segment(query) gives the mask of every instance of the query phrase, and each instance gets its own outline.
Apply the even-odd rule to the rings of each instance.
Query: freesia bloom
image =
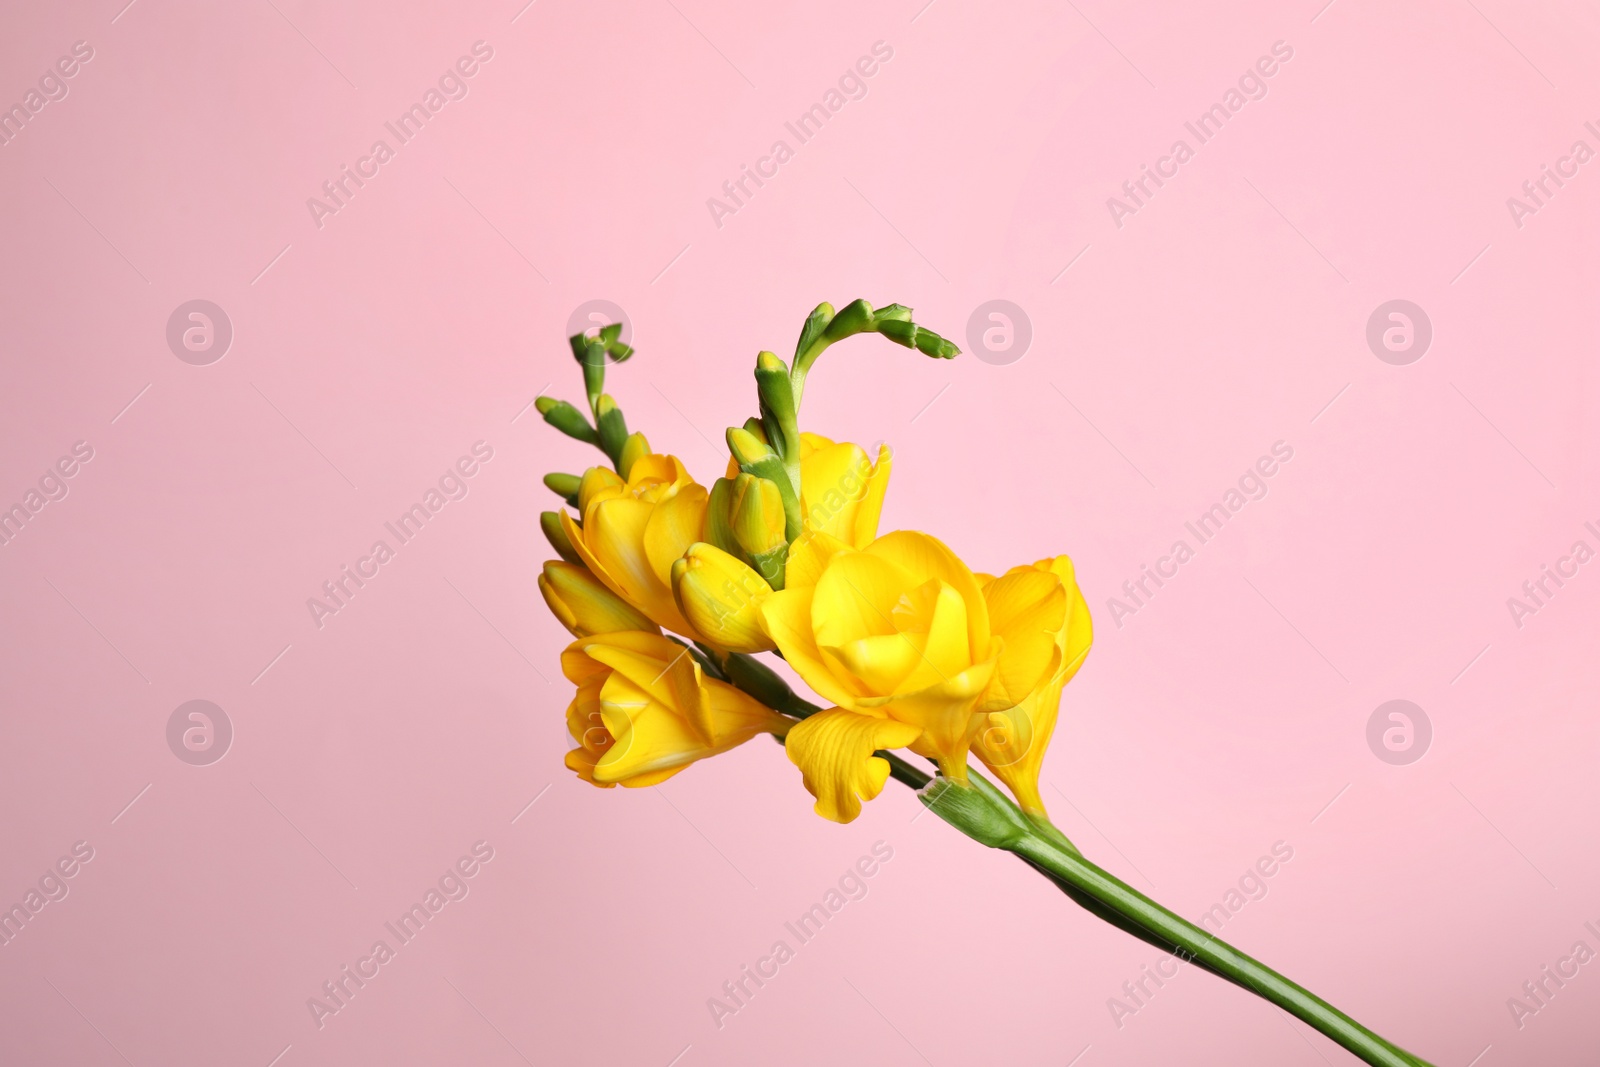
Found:
[[[578,639],[562,655],[562,672],[578,689],[567,713],[568,731],[580,744],[566,755],[566,766],[594,785],[641,787],[660,783],[695,761],[726,751],[763,732],[783,733],[791,722],[731,685],[704,676],[701,667],[686,647],[657,633],[619,632]]]
[[[677,457],[649,453],[634,460],[626,480],[604,467],[590,467],[581,480],[578,505],[582,526],[563,510],[561,527],[584,564],[602,584],[661,627],[692,637],[698,636],[679,610],[671,589],[671,567],[702,534],[708,491],[693,481]]]
[[[885,535],[858,552],[823,532],[804,533],[791,547],[786,588],[767,597],[762,607],[763,625],[787,661],[814,690],[842,709],[879,718],[891,718],[920,728],[922,749],[939,760],[947,775],[965,780],[965,754],[971,740],[974,707],[990,681],[1002,644],[991,632],[988,611],[975,575],[941,542],[925,534],[903,531]]]
[[[1011,702],[1011,706],[984,714],[971,750],[1010,788],[1023,810],[1042,816],[1046,812],[1037,788],[1042,761],[1056,725],[1062,691],[1084,662],[1092,642],[1092,624],[1088,606],[1077,584],[1072,561],[1065,555],[1017,567],[983,585],[994,623],[1023,633],[1019,640],[1049,642],[1052,648],[1051,664],[1042,681],[1018,695],[1001,686],[992,686],[991,703]],[[1024,615],[1028,621],[1018,625]]]

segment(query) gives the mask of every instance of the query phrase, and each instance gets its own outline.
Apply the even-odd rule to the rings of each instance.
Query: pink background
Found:
[[[973,309],[997,297],[1024,308],[1034,336],[1021,360],[935,362],[867,338],[832,352],[813,376],[803,420],[810,429],[898,449],[883,528],[929,528],[984,570],[1066,550],[1076,558],[1100,631],[1044,770],[1054,814],[1093,858],[1188,916],[1199,916],[1280,840],[1295,853],[1224,935],[1438,1065],[1589,1064],[1600,1030],[1600,964],[1589,964],[1519,1030],[1506,1002],[1600,923],[1595,835],[1600,564],[1591,563],[1518,629],[1505,602],[1599,521],[1592,245],[1600,163],[1590,163],[1519,229],[1505,203],[1600,119],[1596,14],[1578,3],[1414,2],[970,4],[959,0],[771,5],[682,0],[372,4],[96,0],[86,5],[10,5],[0,35],[0,102],[18,101],[80,39],[95,55],[0,154],[4,201],[0,502],[9,508],[80,439],[95,455],[0,554],[6,743],[0,751],[0,904],[12,905],[78,840],[95,856],[0,954],[0,1061],[21,1064],[958,1064],[1353,1063],[1323,1038],[1212,977],[1186,971],[1118,1027],[1107,1004],[1157,953],[1081,913],[1016,861],[963,841],[894,785],[848,828],[820,821],[782,752],[761,739],[649,791],[594,791],[565,772],[560,629],[538,598],[540,475],[592,461],[526,409],[536,395],[581,396],[563,336],[574,308],[600,298],[626,308],[640,354],[610,379],[631,423],[708,480],[723,466],[722,429],[755,412],[749,370],[761,347],[785,354],[816,301],[899,301],[964,346]],[[430,525],[319,630],[305,603],[480,439],[494,456]],[[895,854],[854,901],[719,1030],[705,1004],[879,839]],[[427,928],[319,1030],[305,1004],[480,839],[495,855]],[[1136,615],[1114,626],[1107,602],[1280,439],[1295,458]],[[1294,49],[1267,87],[1120,229],[1105,205],[1278,40]],[[494,49],[467,87],[319,229],[305,204],[480,39]],[[192,698],[221,705],[236,733],[224,760],[191,767],[167,748],[167,718]],[[168,315],[196,297],[220,304],[235,330],[224,359],[193,367],[167,348]],[[1421,361],[1394,367],[1367,348],[1368,315],[1397,297],[1424,307],[1435,336]],[[1422,706],[1435,736],[1420,762],[1392,767],[1367,748],[1367,717],[1397,697]],[[881,40],[894,55],[807,145],[783,130]],[[796,155],[719,228],[705,202],[782,137]]]

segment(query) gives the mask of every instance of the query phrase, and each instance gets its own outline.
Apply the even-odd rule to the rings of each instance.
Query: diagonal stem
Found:
[[[1154,946],[1257,995],[1302,1020],[1374,1067],[1432,1067],[1427,1062],[1395,1045],[1319,997],[1151,899],[1084,857],[1052,824],[1038,825],[983,775],[969,769],[969,788],[926,773],[892,752],[881,751],[874,754],[890,763],[892,777],[918,792],[920,800],[944,820],[982,844],[1012,852],[1093,915]],[[730,681],[785,715],[799,720],[823,709],[796,695],[778,676],[748,656],[730,656]]]

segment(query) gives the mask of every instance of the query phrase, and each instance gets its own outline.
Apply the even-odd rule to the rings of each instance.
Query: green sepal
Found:
[[[608,394],[603,394],[598,397],[595,405],[598,427],[599,446],[615,466],[620,466],[623,448],[629,435],[623,413]]]
[[[751,565],[773,590],[782,590],[784,585],[786,562],[789,546],[786,542],[768,553],[750,555],[749,560]]]

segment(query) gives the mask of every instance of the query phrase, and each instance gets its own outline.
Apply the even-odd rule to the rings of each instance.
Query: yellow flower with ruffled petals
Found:
[[[561,515],[562,528],[581,560],[600,582],[660,626],[690,637],[697,636],[675,602],[671,586],[671,566],[702,536],[707,499],[707,489],[693,481],[677,457],[649,453],[634,460],[626,480],[604,467],[592,467],[581,479],[578,504],[581,526],[564,510]]]
[[[937,759],[948,776],[965,782],[965,758],[975,725],[974,708],[991,679],[1002,644],[991,632],[987,607],[975,575],[941,541],[922,533],[903,531],[885,535],[858,551],[822,532],[804,533],[791,547],[785,589],[768,595],[761,608],[764,627],[792,668],[822,697],[851,712],[907,723],[921,730],[917,749]]]
[[[1084,662],[1092,643],[1093,632],[1089,608],[1077,584],[1072,561],[1065,555],[1014,568],[983,587],[993,618],[1005,618],[1017,642],[1048,642],[1051,650],[1049,671],[1036,685],[1011,689],[992,684],[988,707],[997,708],[984,714],[971,750],[1010,788],[1023,810],[1044,816],[1045,809],[1037,787],[1042,761],[1057,722],[1062,691]],[[1000,683],[1003,671],[997,672],[996,683]]]
[[[566,766],[594,785],[639,787],[658,784],[696,761],[732,749],[762,732],[783,733],[791,722],[733,686],[704,676],[701,667],[685,646],[658,634],[634,631],[598,635],[576,641],[562,654],[562,671],[578,690],[567,712],[568,730],[579,745],[566,755]]]

